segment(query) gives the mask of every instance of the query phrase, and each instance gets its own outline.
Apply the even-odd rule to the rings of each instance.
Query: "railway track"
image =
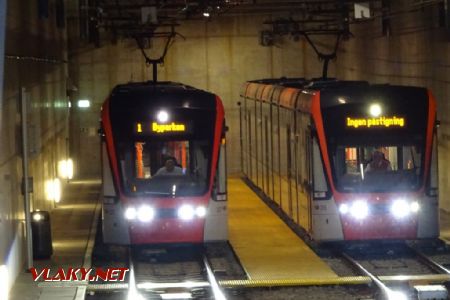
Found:
[[[198,247],[182,247],[180,248],[172,248],[165,250],[161,253],[155,252],[151,249],[132,251],[130,258],[130,284],[130,290],[136,290],[146,299],[174,298],[181,299],[216,299],[221,300],[226,299],[223,292],[220,288],[206,252]]]
[[[389,250],[388,258],[379,259],[380,252],[385,255],[385,249],[381,249],[384,251],[369,251],[365,255],[361,255],[362,248],[357,252],[345,250],[340,252],[340,256],[360,275],[369,277],[373,284],[374,294],[378,299],[395,300],[420,299],[447,299],[448,295],[446,288],[442,285],[435,283],[439,281],[437,276],[441,274],[450,275],[450,270],[411,245],[405,243],[395,245],[394,250]]]
[[[123,283],[113,284],[104,282],[87,285],[88,296],[85,298],[91,300],[104,299],[134,299],[138,300],[145,299],[211,299],[224,300],[226,297],[217,280],[232,278],[245,278],[245,273],[240,266],[227,245],[212,244],[203,246],[184,246],[164,248],[147,247],[121,248],[112,255],[104,255],[105,260],[98,259],[95,267],[104,268],[113,265],[119,265],[128,267],[129,271]]]

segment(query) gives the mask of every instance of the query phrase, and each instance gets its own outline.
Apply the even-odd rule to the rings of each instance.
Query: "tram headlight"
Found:
[[[398,199],[393,202],[390,209],[391,213],[397,218],[403,218],[410,214],[411,210],[410,211],[410,206],[406,200],[402,199]]]
[[[370,115],[374,116],[372,117],[377,117],[381,115],[382,111],[382,108],[379,103],[375,103],[373,104],[369,107],[369,111]]]
[[[125,219],[129,220],[133,220],[136,219],[137,215],[137,212],[135,208],[133,207],[128,207],[125,211]]]
[[[410,208],[411,212],[416,213],[420,210],[420,206],[418,202],[416,201],[414,201],[410,203]]]
[[[345,204],[341,204],[339,207],[339,210],[341,214],[347,214],[349,211],[349,207],[348,205],[344,203]]]
[[[169,115],[167,111],[163,110],[162,110],[158,112],[157,116],[157,120],[162,123],[164,123],[168,121],[169,117]]]
[[[192,205],[182,205],[178,210],[178,216],[180,219],[188,221],[193,219],[195,215],[195,211]]]
[[[139,221],[144,222],[150,222],[154,217],[154,210],[150,206],[144,205],[140,207],[137,212],[137,217]]]
[[[362,219],[366,218],[369,213],[369,208],[366,202],[362,200],[358,200],[354,202],[353,202],[350,208],[350,212],[352,216],[356,219],[362,220]]]
[[[397,199],[392,203],[391,208],[391,212],[394,216],[398,218],[402,218],[405,217],[411,213],[416,213],[420,210],[420,206],[418,202],[414,201],[410,202],[404,199]]]
[[[196,209],[196,213],[197,217],[202,218],[206,216],[206,208],[203,206],[198,206]]]

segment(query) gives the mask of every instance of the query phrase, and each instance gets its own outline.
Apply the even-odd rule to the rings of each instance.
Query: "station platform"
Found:
[[[94,242],[95,232],[92,232],[100,211],[99,194],[101,181],[92,179],[94,180],[74,180],[67,184],[63,192],[61,201],[51,213],[51,228],[53,243],[53,254],[51,259],[43,260],[34,260],[33,265],[39,270],[46,268],[50,268],[51,272],[56,272],[58,268],[81,267],[90,267],[90,255]],[[85,287],[45,287],[39,286],[39,282],[34,282],[31,273],[22,271],[17,278],[10,292],[9,300],[79,300],[84,299],[85,293]]]
[[[338,277],[334,271],[325,263],[258,197],[239,177],[228,178],[229,220],[229,236],[230,242],[239,259],[251,280],[281,280],[319,278],[332,280]]]

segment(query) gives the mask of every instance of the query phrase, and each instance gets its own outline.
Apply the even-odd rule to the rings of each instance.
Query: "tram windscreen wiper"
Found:
[[[168,192],[150,191],[145,191],[142,193],[150,195],[159,195],[168,196],[172,194]]]

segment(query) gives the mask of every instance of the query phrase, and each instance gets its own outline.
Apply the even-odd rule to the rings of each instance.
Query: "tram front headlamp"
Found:
[[[420,206],[418,202],[416,201],[414,201],[410,203],[410,208],[411,212],[416,213],[420,210]]]
[[[160,110],[157,114],[157,120],[162,123],[166,123],[169,119],[169,114],[168,112],[164,110]]]
[[[147,205],[142,205],[137,211],[137,217],[139,221],[144,222],[149,222],[152,220],[153,220],[155,213],[153,208]]]
[[[396,199],[392,204],[390,208],[391,213],[397,218],[403,218],[409,215],[411,211],[410,208],[410,207],[407,201],[403,199]]]
[[[136,219],[137,215],[137,212],[135,207],[128,207],[125,211],[124,215],[126,220],[132,220]]]
[[[177,213],[179,218],[183,220],[188,221],[193,219],[195,215],[195,211],[193,206],[189,205],[182,205],[178,210],[178,212]]]
[[[420,206],[418,202],[414,201],[410,202],[404,199],[396,199],[392,204],[390,210],[393,215],[397,218],[403,218],[407,216],[412,213],[416,213],[420,210]]]
[[[369,111],[370,115],[374,117],[378,117],[380,116],[382,112],[382,108],[380,104],[376,103],[375,103],[371,105],[370,104]]]
[[[196,207],[196,216],[200,218],[204,218],[206,215],[206,208],[203,206],[200,206]]]
[[[344,203],[345,204],[341,204],[339,207],[339,212],[342,214],[347,214],[349,212],[349,208],[348,204]]]
[[[361,200],[356,200],[358,201],[354,201],[350,207],[350,212],[352,216],[356,219],[360,220],[364,219],[368,216],[369,212],[369,208],[367,203],[365,201]]]

